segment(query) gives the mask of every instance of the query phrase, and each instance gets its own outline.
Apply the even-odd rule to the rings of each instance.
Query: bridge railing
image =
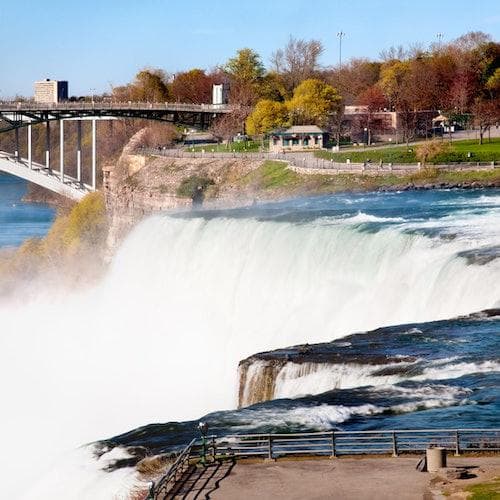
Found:
[[[163,111],[163,110],[184,112],[206,112],[223,113],[232,111],[235,107],[227,105],[201,104],[171,103],[167,102],[135,102],[131,101],[123,102],[117,102],[113,101],[109,102],[83,102],[79,101],[71,102],[47,103],[40,103],[33,101],[20,101],[18,102],[0,102],[0,111],[37,111],[84,110],[154,110]]]

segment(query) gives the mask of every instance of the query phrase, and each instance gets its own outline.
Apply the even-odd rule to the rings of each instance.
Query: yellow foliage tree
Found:
[[[288,121],[288,113],[287,106],[283,103],[266,99],[258,101],[253,111],[246,120],[246,130],[249,135],[258,135],[263,134],[272,130],[286,125]]]
[[[315,124],[321,126],[325,126],[340,111],[341,105],[341,98],[336,89],[330,85],[318,79],[307,79],[297,86],[291,99],[286,103],[292,118],[293,124]]]

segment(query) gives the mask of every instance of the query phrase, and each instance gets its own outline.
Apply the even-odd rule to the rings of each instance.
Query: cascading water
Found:
[[[487,203],[480,194],[469,195],[462,207],[459,195],[434,195],[441,212],[416,213],[411,196],[403,193],[399,199],[378,195],[374,198],[334,197],[293,203],[272,211],[152,217],[138,226],[121,247],[105,280],[93,289],[64,295],[40,289],[29,302],[1,304],[0,368],[4,411],[0,420],[6,433],[0,465],[6,492],[13,492],[20,477],[26,485],[44,473],[38,464],[54,461],[62,451],[151,422],[193,418],[215,409],[228,409],[236,407],[238,361],[254,353],[306,342],[321,342],[386,325],[448,318],[495,306],[500,298],[500,259],[491,259],[483,265],[472,264],[467,252],[500,244],[498,231],[499,195],[493,190]],[[57,498],[56,479],[50,481],[53,498]],[[384,214],[369,208],[384,205]],[[329,211],[329,202],[340,205]]]

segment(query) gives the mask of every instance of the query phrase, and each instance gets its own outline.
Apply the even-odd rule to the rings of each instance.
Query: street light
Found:
[[[337,36],[339,39],[339,66],[341,69],[342,61],[342,38],[345,37],[345,33],[343,31],[339,31],[337,34]]]
[[[198,425],[198,428],[201,434],[202,438],[202,451],[201,464],[205,466],[206,464],[206,438],[208,430],[208,425],[206,422],[200,421]]]

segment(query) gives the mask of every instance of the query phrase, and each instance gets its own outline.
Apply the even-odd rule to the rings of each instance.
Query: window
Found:
[[[283,145],[285,146],[289,146],[290,144],[290,139],[288,139],[284,138],[283,141]]]
[[[303,144],[304,146],[308,146],[309,144],[309,138],[304,138],[303,140]]]
[[[299,143],[299,139],[297,138],[293,138],[292,141],[292,145],[298,145]]]

